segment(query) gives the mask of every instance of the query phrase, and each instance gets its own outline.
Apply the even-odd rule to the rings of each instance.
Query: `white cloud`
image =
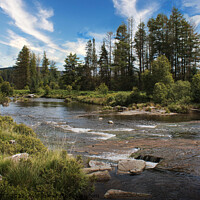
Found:
[[[53,31],[53,24],[47,20],[47,19],[53,15],[53,11],[52,10],[49,14],[48,11],[39,7],[39,13],[35,15],[33,15],[26,11],[26,8],[24,3],[22,0],[18,0],[16,4],[16,0],[0,0],[0,6],[5,13],[12,18],[13,22],[14,25],[20,29],[25,33],[32,36],[37,39],[43,42],[49,46],[51,48],[58,49],[56,50],[65,51],[52,42],[50,38],[38,30],[38,28],[50,31]]]
[[[85,48],[86,46],[86,44],[88,40],[79,38],[78,37],[77,41],[73,42],[69,41],[65,41],[67,42],[63,45],[67,50],[67,54],[72,53],[76,53],[76,54],[81,56],[85,56],[86,52]]]
[[[133,17],[135,23],[134,26],[137,27],[137,25],[141,22],[139,21],[144,21],[152,15],[158,8],[158,4],[156,3],[151,2],[151,4],[148,4],[146,8],[138,10],[137,7],[137,0],[112,0],[115,8],[116,9],[118,14],[122,16],[127,18],[132,17]]]
[[[9,42],[1,41],[0,42],[2,44],[10,46],[18,49],[22,49],[24,45],[25,45],[33,51],[41,52],[41,49],[37,47],[36,47],[29,41],[25,38],[18,35],[12,31],[10,30],[6,31],[8,32],[7,40],[8,38]]]
[[[200,9],[200,1],[198,0],[182,0],[182,3],[184,7],[189,7],[194,8],[198,13]]]
[[[49,18],[53,16],[54,14],[54,13],[53,9],[43,9],[39,3],[37,4],[38,10],[39,12],[37,16],[38,16],[38,19],[37,24],[38,28],[52,32],[54,31],[53,23],[47,20]]]
[[[103,41],[103,40],[106,36],[106,34],[104,33],[98,33],[92,32],[88,32],[88,36],[95,38],[95,40],[99,41]]]
[[[191,21],[195,23],[196,26],[199,26],[200,24],[200,1],[198,0],[182,0],[182,4],[183,8],[190,8],[190,13],[188,13],[189,17],[188,17]]]

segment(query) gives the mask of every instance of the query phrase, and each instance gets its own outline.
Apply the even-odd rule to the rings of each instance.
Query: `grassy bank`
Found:
[[[191,108],[199,108],[200,106],[197,104],[187,103],[171,102],[167,102],[160,104],[154,103],[153,101],[153,97],[149,95],[148,96],[145,92],[141,92],[137,90],[129,91],[108,91],[104,94],[99,91],[70,91],[64,90],[58,89],[60,90],[52,90],[46,91],[44,90],[37,93],[36,94],[37,97],[58,98],[66,99],[67,103],[71,101],[76,101],[89,104],[102,105],[106,111],[107,109],[113,110],[113,106],[114,107],[118,106],[120,112],[121,110],[120,106],[121,107],[125,107],[124,106],[128,107],[129,110],[134,110],[142,107],[142,109],[150,112],[151,111],[151,107],[161,108],[161,109],[166,111],[166,113],[172,112],[181,113],[186,113],[190,112]],[[14,93],[15,96],[25,96],[31,93],[27,90],[15,90]]]
[[[28,127],[22,124],[18,125],[9,117],[4,117],[0,116],[0,172],[2,179],[0,182],[0,189],[1,199],[72,199],[86,199],[91,190],[91,185],[89,180],[81,171],[82,166],[80,162],[74,158],[69,157],[66,151],[49,151],[36,136],[36,134]],[[13,160],[11,156],[20,153],[28,153],[29,155],[28,159],[22,159],[17,162]]]

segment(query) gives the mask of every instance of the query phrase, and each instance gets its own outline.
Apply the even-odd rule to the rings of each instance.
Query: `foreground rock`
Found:
[[[15,162],[18,162],[22,159],[27,160],[29,156],[29,154],[27,153],[19,153],[21,154],[16,154],[10,157],[5,158],[5,159],[9,159]]]
[[[103,167],[109,168],[110,166],[111,168],[110,164],[103,162],[94,160],[90,160],[89,162],[89,166],[92,167],[100,167],[98,168]]]
[[[94,176],[97,182],[105,182],[110,180],[111,178],[111,177],[108,171],[106,170],[107,171],[102,171],[94,172],[90,174],[88,174],[89,177]]]
[[[122,160],[118,162],[118,173],[126,173],[137,174],[141,174],[145,168],[146,164],[145,161],[141,160]]]
[[[105,198],[110,199],[126,198],[131,199],[129,198],[140,199],[147,199],[151,197],[151,195],[150,194],[140,193],[129,192],[120,190],[119,190],[112,189],[108,190],[104,196]]]
[[[88,174],[99,171],[107,171],[105,170],[110,171],[113,169],[110,167],[93,167],[91,168],[83,168],[83,170],[82,171],[87,174]]]

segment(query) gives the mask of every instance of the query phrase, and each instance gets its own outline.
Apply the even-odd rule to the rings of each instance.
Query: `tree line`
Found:
[[[86,45],[86,55],[84,61],[81,61],[76,54],[70,53],[64,60],[64,69],[63,73],[57,71],[55,62],[48,59],[45,52],[42,59],[29,50],[26,46],[20,51],[12,75],[8,74],[16,89],[21,89],[28,87],[32,92],[36,92],[40,88],[49,87],[53,89],[65,89],[70,86],[75,90],[93,90],[103,83],[111,90],[124,91],[132,90],[133,87],[137,87],[141,91],[145,91],[149,94],[153,94],[154,88],[156,83],[160,82],[163,73],[167,72],[165,77],[167,82],[180,80],[191,82],[194,75],[197,73],[200,59],[200,36],[195,32],[195,28],[191,23],[186,20],[177,8],[173,8],[169,17],[163,14],[158,14],[156,18],[150,18],[147,23],[141,22],[140,23],[135,34],[133,32],[133,18],[128,19],[128,23],[123,23],[117,28],[116,33],[108,32],[102,44],[99,55],[97,55],[95,39],[89,40]],[[161,58],[163,59],[161,67],[156,65],[154,61]],[[167,63],[167,67],[162,65]],[[159,67],[160,71],[157,70]]]

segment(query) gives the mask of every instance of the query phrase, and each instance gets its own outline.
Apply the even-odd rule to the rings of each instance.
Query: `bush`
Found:
[[[195,102],[200,103],[200,74],[197,74],[193,76],[191,85],[192,87],[191,86],[192,90],[192,95]]]
[[[0,87],[2,94],[3,92],[6,96],[10,96],[13,95],[13,91],[14,91],[12,87],[11,87],[9,82],[3,82]]]
[[[36,91],[36,92],[38,95],[42,95],[46,92],[45,91],[42,87],[39,87]]]
[[[88,178],[81,172],[81,166],[77,160],[67,157],[61,152],[54,152],[50,151],[27,160],[22,160],[18,163],[9,163],[8,161],[2,160],[0,162],[0,173],[4,178],[0,183],[0,187],[1,199],[14,199],[12,195],[20,195],[21,199],[67,199],[71,200],[86,199],[88,194],[92,192],[91,185]]]
[[[123,92],[119,93],[115,96],[115,105],[125,106],[128,105],[129,95],[126,93],[121,93]]]
[[[65,91],[66,90],[70,93],[72,90],[72,86],[70,85],[66,85],[65,87]]]
[[[180,114],[185,114],[189,113],[190,109],[191,108],[187,105],[172,104],[171,103],[168,107],[168,108],[171,112],[182,113]]]
[[[49,95],[51,90],[51,89],[47,84],[44,89],[45,89],[45,95]]]
[[[154,87],[153,96],[154,102],[157,103],[163,103],[165,100],[166,102],[166,100],[168,93],[167,87],[166,87],[164,83],[160,82],[158,83],[156,83]]]
[[[171,87],[169,91],[169,98],[171,102],[181,102],[178,104],[182,104],[189,103],[191,100],[191,86],[190,82],[186,81],[182,81],[180,80],[171,85]]]
[[[102,83],[97,89],[96,87],[96,91],[97,91],[101,94],[107,95],[105,94],[107,94],[109,90],[106,84],[104,83]]]

